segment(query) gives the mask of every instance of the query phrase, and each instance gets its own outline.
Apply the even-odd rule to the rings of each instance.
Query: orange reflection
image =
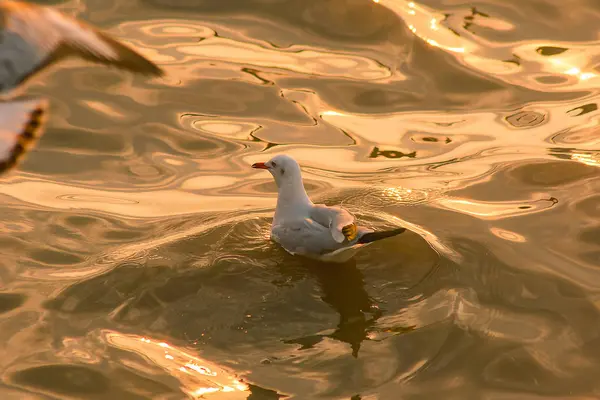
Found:
[[[508,241],[522,243],[526,242],[526,238],[524,236],[512,231],[507,230],[495,227],[493,227],[489,229],[491,233],[500,238]]]
[[[595,153],[589,154],[591,153],[575,153],[571,155],[571,159],[575,160],[587,165],[594,166],[600,166],[600,153]]]
[[[32,180],[12,183],[7,182],[0,186],[0,193],[16,198],[24,202],[50,208],[72,210],[76,209],[85,210],[95,210],[110,214],[131,217],[151,217],[170,216],[213,211],[227,211],[239,208],[240,203],[245,203],[247,207],[258,208],[270,207],[274,204],[272,199],[257,197],[249,197],[245,199],[238,196],[212,196],[189,193],[181,190],[172,189],[149,191],[113,191],[70,186],[49,182],[40,182]],[[190,187],[194,187],[193,180]],[[215,187],[208,183],[208,187]]]
[[[402,112],[377,116],[346,113],[338,110],[326,110],[321,112],[321,119],[349,134],[364,147],[373,146],[371,163],[359,163],[368,155],[358,155],[355,159],[319,157],[315,148],[312,158],[319,164],[328,164],[322,168],[337,169],[336,165],[343,162],[346,170],[366,172],[381,171],[386,168],[403,168],[408,176],[423,165],[441,165],[423,172],[423,179],[409,179],[412,190],[425,182],[424,187],[433,188],[437,180],[441,186],[448,175],[460,174],[462,180],[484,176],[497,165],[535,158],[549,158],[546,144],[573,149],[573,143],[568,141],[570,137],[577,137],[577,151],[568,150],[574,160],[591,165],[598,165],[599,159],[597,136],[586,133],[598,126],[600,113],[595,97],[572,101],[532,103],[520,109],[502,113],[485,111],[477,112]],[[429,137],[429,142],[422,142],[422,137]],[[451,181],[446,188],[451,188],[455,181]],[[386,157],[386,152],[397,157]],[[451,163],[447,160],[458,160]]]
[[[392,71],[376,61],[363,56],[347,53],[335,53],[305,46],[293,46],[288,49],[277,49],[266,43],[257,44],[254,40],[247,38],[236,39],[218,36],[215,31],[192,20],[158,20],[156,21],[136,21],[124,23],[119,27],[126,37],[137,37],[135,43],[131,43],[139,51],[164,64],[197,64],[201,60],[217,60],[221,62],[256,66],[263,68],[283,69],[304,74],[316,74],[322,76],[331,76],[365,80],[388,78],[392,76]],[[203,40],[199,43],[197,39],[200,35]]]
[[[454,54],[458,61],[469,67],[510,83],[538,90],[542,84],[545,91],[562,91],[594,87],[600,87],[600,80],[594,70],[594,60],[599,54],[597,42],[576,43],[520,42],[502,42],[487,40],[482,36],[474,35],[465,25],[476,25],[499,31],[511,30],[515,27],[508,22],[479,14],[469,15],[468,24],[464,18],[457,18],[461,15],[446,14],[419,4],[402,0],[379,0],[375,3],[383,5],[402,19],[413,34],[430,45]],[[569,50],[558,57],[540,54],[537,50],[543,47],[560,47]],[[559,80],[553,79],[543,83],[545,77],[564,78]]]
[[[106,102],[94,101],[90,100],[84,101],[80,101],[85,104],[92,109],[96,111],[104,114],[109,117],[113,119],[118,119],[123,120],[127,118],[127,115],[120,111],[115,107],[112,106]]]
[[[138,353],[163,369],[172,376],[178,379],[184,391],[193,398],[205,398],[209,396],[224,399],[247,399],[249,392],[248,385],[239,380],[235,375],[216,364],[198,357],[167,343],[135,335],[127,335],[112,331],[104,331],[104,335],[108,343],[121,349]]]
[[[529,214],[542,211],[550,208],[554,206],[555,202],[550,199],[542,199],[534,201],[516,201],[494,202],[487,202],[472,200],[446,197],[448,198],[440,198],[434,203],[439,207],[470,215],[485,220],[497,220],[505,218],[513,217],[524,214]]]
[[[437,23],[445,18],[441,13],[436,13],[423,6],[417,4],[413,2],[409,2],[394,0],[380,0],[376,2],[391,10],[404,20],[409,28],[415,35],[431,45],[451,52],[460,53],[464,53],[471,50],[476,47],[474,43],[470,43],[459,37],[449,30]]]
[[[583,72],[581,68],[585,68],[575,64],[584,64],[588,61],[585,58],[579,62],[572,60],[565,61],[565,60],[559,58],[551,57],[548,62],[554,67],[554,71],[560,73],[573,76],[577,78],[582,81],[588,80],[596,77],[597,74],[590,72]]]

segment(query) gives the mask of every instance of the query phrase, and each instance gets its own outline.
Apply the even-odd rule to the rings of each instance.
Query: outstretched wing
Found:
[[[351,242],[356,239],[358,233],[358,229],[356,225],[354,216],[344,209],[340,207],[330,207],[320,204],[318,205],[314,205],[310,216],[313,220],[328,228],[333,238],[336,242],[341,243],[345,240]]]
[[[126,46],[120,43],[106,34],[90,26],[50,8],[6,0],[0,2],[0,32],[2,36],[0,43],[0,90],[15,87],[52,62],[65,57],[75,55],[91,61],[111,65],[135,72],[159,76],[163,74],[162,70],[153,63]]]
[[[0,174],[15,166],[19,160],[43,132],[47,103],[43,100],[35,99],[37,100],[14,101],[10,102],[0,103]]]

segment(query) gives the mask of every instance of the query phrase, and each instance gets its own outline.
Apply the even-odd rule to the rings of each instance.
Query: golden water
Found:
[[[35,81],[28,92],[51,98],[52,112],[47,133],[19,170],[0,179],[0,318],[2,399],[276,399],[283,395],[296,399],[592,399],[600,397],[600,144],[598,103],[600,96],[600,3],[588,0],[479,0],[430,0],[420,3],[395,0],[76,0],[51,3],[116,35],[166,69],[167,77],[152,80],[74,60],[59,65]],[[292,154],[302,164],[309,194],[317,201],[344,205],[369,226],[407,226],[411,232],[369,246],[346,265],[326,266],[289,256],[267,240],[276,192],[269,175],[249,166],[280,153]]]

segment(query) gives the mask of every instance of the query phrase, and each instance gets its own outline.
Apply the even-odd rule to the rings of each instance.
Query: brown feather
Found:
[[[44,131],[47,111],[47,102],[41,99],[38,104],[29,114],[28,120],[27,120],[18,136],[15,144],[11,150],[10,156],[6,159],[0,161],[0,175],[13,168],[23,159],[25,154],[42,135]]]

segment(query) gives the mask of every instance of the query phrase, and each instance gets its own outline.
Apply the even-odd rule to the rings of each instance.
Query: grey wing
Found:
[[[311,218],[321,224],[329,228],[331,235],[336,242],[341,243],[346,239],[349,241],[353,241],[358,234],[354,216],[344,209],[340,207],[332,207],[320,204],[318,205],[314,205],[311,211]]]
[[[0,2],[0,26],[2,37],[0,44],[0,90],[6,90],[16,86],[52,62],[66,56],[75,55],[96,62],[113,65],[131,71],[155,75],[162,75],[160,68],[137,53],[98,30],[50,8],[9,1]]]
[[[348,244],[343,245],[335,241],[331,235],[330,229],[309,218],[301,220],[293,221],[287,221],[283,224],[273,226],[271,231],[272,239],[280,244],[284,249],[293,254],[310,254],[317,255],[329,253],[343,247],[347,246]]]
[[[0,103],[0,174],[13,167],[27,150],[43,132],[45,116],[47,109],[47,101],[37,99],[37,100],[14,101],[10,102]]]

